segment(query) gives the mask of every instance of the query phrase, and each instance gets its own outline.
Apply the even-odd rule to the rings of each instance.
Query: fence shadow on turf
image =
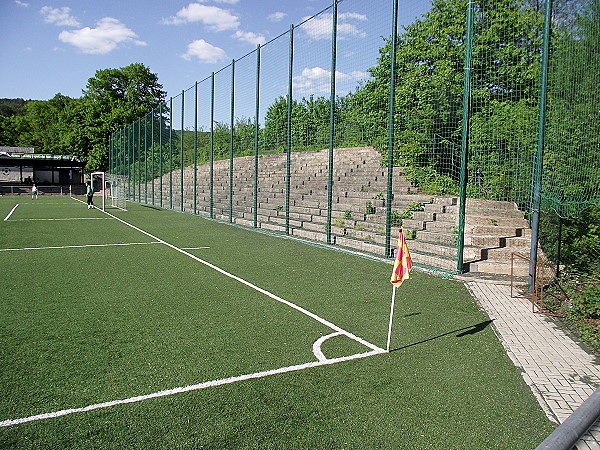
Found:
[[[484,330],[488,326],[494,321],[492,320],[487,320],[474,325],[453,330],[427,339],[390,350],[390,352],[398,351],[404,349],[431,341],[439,338],[459,332],[455,337],[463,337],[467,335],[472,335]]]

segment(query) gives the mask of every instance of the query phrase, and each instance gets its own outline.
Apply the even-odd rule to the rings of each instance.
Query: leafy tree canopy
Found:
[[[97,170],[106,170],[108,166],[108,141],[110,134],[130,123],[138,117],[150,111],[164,101],[166,94],[158,80],[158,76],[141,63],[135,63],[122,68],[98,70],[93,78],[89,79],[81,97],[76,99],[59,94],[47,101],[23,101],[19,99],[0,102],[0,145],[33,146],[39,153],[73,154],[87,162],[86,169],[90,171]]]

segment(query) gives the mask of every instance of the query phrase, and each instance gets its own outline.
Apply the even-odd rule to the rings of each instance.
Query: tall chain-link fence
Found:
[[[447,271],[509,273],[511,251],[531,253],[536,247],[539,214],[567,218],[577,218],[588,208],[600,205],[600,102],[598,86],[600,69],[600,0],[437,0],[420,7],[411,2],[341,0],[208,76],[110,137],[110,172],[128,177],[127,199],[390,258],[399,226],[404,228],[415,263]],[[542,226],[541,242],[551,243],[554,238],[550,227]]]

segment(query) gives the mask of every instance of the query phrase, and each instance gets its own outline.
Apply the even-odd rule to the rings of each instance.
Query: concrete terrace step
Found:
[[[511,265],[509,259],[508,262],[494,261],[480,261],[468,264],[467,265],[468,271],[471,272],[488,273],[500,275],[511,275]],[[527,277],[529,273],[529,264],[521,261],[515,261],[512,267],[512,275],[516,277]]]
[[[236,158],[231,166],[229,159],[214,161],[212,170],[213,190],[213,216],[245,226],[254,226],[254,191],[257,187],[257,219],[259,228],[280,233],[285,232],[286,221],[292,235],[320,242],[326,242],[327,210],[328,205],[329,149],[313,152],[295,152],[289,155],[291,165],[287,168],[287,154],[259,154],[258,177],[255,181],[254,156]],[[388,170],[380,166],[381,156],[373,148],[334,149],[331,222],[331,235],[336,245],[379,255],[385,254],[386,203]],[[394,167],[393,172],[393,196],[391,207],[394,214],[411,215],[402,221],[404,230],[415,230],[415,239],[408,242],[415,263],[432,266],[454,271],[457,257],[456,245],[458,228],[459,198],[449,196],[440,197],[423,194],[403,177],[404,168]],[[491,271],[507,273],[511,252],[529,249],[530,231],[524,215],[513,202],[473,199],[467,199],[464,258],[466,266],[472,271]],[[210,171],[208,163],[197,166],[195,187],[193,168],[185,168],[181,185],[181,170],[176,170],[154,180],[154,185],[163,184],[162,193],[156,191],[154,199],[157,205],[162,194],[163,205],[177,210],[181,209],[181,188],[185,194],[182,210],[191,211],[194,205],[192,196],[195,188],[197,194],[196,207],[199,211],[208,214],[209,202]],[[286,219],[286,198],[289,198],[289,218]],[[291,179],[285,182],[289,170]],[[391,234],[398,233],[395,227]],[[233,168],[232,180],[229,172]]]

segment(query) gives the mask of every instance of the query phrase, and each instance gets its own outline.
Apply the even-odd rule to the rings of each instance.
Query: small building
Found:
[[[0,147],[0,182],[3,186],[12,185],[21,185],[30,186],[34,182],[39,186],[57,187],[62,186],[67,188],[72,185],[82,185],[84,181],[84,171],[85,163],[74,156],[70,155],[38,154],[32,147]]]

